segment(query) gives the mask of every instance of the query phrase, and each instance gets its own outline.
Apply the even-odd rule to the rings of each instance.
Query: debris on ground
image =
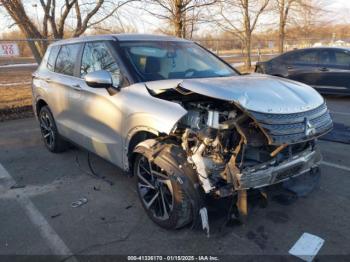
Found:
[[[27,185],[20,184],[16,184],[14,185],[13,185],[9,188],[12,189],[16,189],[25,188],[26,186]]]
[[[317,254],[323,245],[325,240],[317,236],[307,233],[303,233],[303,234],[288,252],[290,254],[300,258],[301,259],[308,262],[311,262]]]
[[[61,213],[56,213],[58,214],[51,215],[52,220],[53,219],[58,217],[61,216]]]
[[[87,203],[88,201],[89,200],[85,197],[81,198],[78,200],[71,203],[71,207],[75,208],[78,207],[79,207]]]

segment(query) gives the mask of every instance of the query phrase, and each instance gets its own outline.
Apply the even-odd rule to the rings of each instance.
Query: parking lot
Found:
[[[100,178],[92,175],[87,162],[87,152],[74,148],[63,154],[53,154],[48,152],[41,141],[38,125],[34,118],[7,121],[0,124],[0,255],[57,255],[49,259],[63,261],[81,260],[80,255],[122,255],[113,261],[125,260],[127,255],[208,255],[217,256],[223,260],[233,261],[231,255],[235,255],[243,261],[271,260],[300,261],[287,252],[305,231],[325,239],[325,243],[319,253],[318,261],[349,261],[350,255],[350,178],[350,145],[328,141],[319,141],[324,158],[322,164],[322,177],[315,190],[305,197],[297,198],[280,188],[270,192],[267,206],[261,204],[257,197],[250,200],[248,223],[244,225],[226,224],[226,213],[229,201],[222,201],[217,205],[210,208],[209,219],[211,226],[211,235],[209,239],[200,229],[186,228],[174,231],[164,230],[152,223],[143,210],[136,194],[135,181],[107,162],[95,156],[90,157],[93,168]],[[341,97],[326,97],[335,122],[350,126],[349,98]],[[88,202],[79,207],[72,207],[70,203],[85,197]],[[239,257],[239,255],[253,255],[246,257]]]

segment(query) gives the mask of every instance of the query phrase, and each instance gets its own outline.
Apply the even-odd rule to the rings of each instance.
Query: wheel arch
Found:
[[[147,128],[138,128],[138,129],[131,133],[129,135],[125,145],[125,150],[124,169],[127,170],[131,171],[132,169],[132,165],[133,161],[135,158],[136,154],[134,151],[137,145],[146,140],[151,139],[157,138],[159,136],[159,132],[155,130]]]
[[[44,99],[40,98],[36,101],[35,108],[35,112],[38,117],[40,111],[42,107],[47,106],[48,106],[47,102]]]

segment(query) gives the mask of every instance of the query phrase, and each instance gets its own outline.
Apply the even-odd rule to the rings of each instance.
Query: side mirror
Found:
[[[98,70],[100,71],[96,71],[86,74],[88,75],[85,75],[84,79],[87,85],[94,88],[108,88],[112,87],[113,83],[111,74],[110,73],[110,72],[103,70]]]

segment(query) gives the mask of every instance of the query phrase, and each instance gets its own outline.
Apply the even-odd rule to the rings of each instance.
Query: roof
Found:
[[[69,44],[76,43],[91,41],[104,41],[108,40],[113,41],[121,41],[119,42],[128,41],[172,41],[191,42],[188,40],[179,38],[171,36],[162,35],[142,34],[109,34],[105,35],[101,35],[83,36],[75,38],[66,39],[58,41],[52,44],[53,45]]]
[[[335,46],[318,46],[316,47],[312,47],[296,49],[288,51],[286,53],[295,51],[312,50],[329,49],[338,49],[350,51],[350,48],[349,47]]]

